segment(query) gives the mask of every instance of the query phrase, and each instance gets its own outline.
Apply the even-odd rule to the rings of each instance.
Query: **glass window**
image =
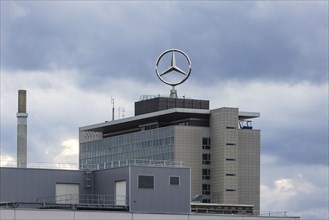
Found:
[[[179,185],[180,183],[180,178],[177,176],[170,176],[170,185]]]
[[[210,154],[203,154],[202,157],[202,163],[206,165],[209,165],[210,163]]]
[[[205,195],[210,195],[210,184],[202,184],[202,194]]]
[[[139,176],[138,177],[138,188],[153,189],[154,189],[154,176],[147,176],[141,175]]]
[[[210,169],[202,169],[202,179],[205,180],[210,180]]]
[[[210,138],[203,138],[202,141],[202,145],[203,143],[202,148],[205,149],[210,149]]]
[[[227,192],[235,192],[237,190],[233,189],[226,189]]]
[[[226,161],[236,161],[236,159],[232,158],[226,158]]]

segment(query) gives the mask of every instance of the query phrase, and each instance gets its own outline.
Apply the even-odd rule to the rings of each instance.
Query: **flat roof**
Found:
[[[80,127],[79,130],[82,131],[108,132],[116,130],[121,130],[135,128],[142,124],[153,123],[155,120],[164,122],[169,121],[178,121],[184,119],[188,117],[193,118],[203,118],[205,119],[209,117],[211,110],[203,109],[176,108],[172,108],[164,110],[150,113],[149,113],[111,121],[107,121],[87,126]],[[239,119],[242,120],[260,117],[260,113],[256,112],[251,112],[239,111]]]
[[[122,129],[130,127],[139,126],[142,121],[144,125],[149,122],[153,122],[156,118],[163,121],[167,120],[173,121],[182,119],[187,117],[186,116],[205,118],[209,117],[210,113],[210,110],[200,109],[175,108],[174,108],[170,109],[159,111],[130,117],[116,120],[112,121],[106,121],[102,123],[81,127],[78,129],[81,131],[95,131],[102,132],[109,129],[109,127],[114,127],[118,128],[122,127]]]
[[[239,111],[239,119],[245,120],[246,119],[256,118],[260,117],[260,113],[258,112],[251,112]]]

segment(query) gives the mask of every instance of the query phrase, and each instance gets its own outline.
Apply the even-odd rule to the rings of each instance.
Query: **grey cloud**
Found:
[[[329,167],[321,165],[303,165],[299,164],[289,165],[281,163],[278,157],[263,154],[261,159],[262,163],[261,176],[261,193],[262,211],[288,211],[288,215],[293,215],[300,216],[304,219],[320,219],[325,218],[328,214],[327,204],[328,194],[328,179],[327,175]]]
[[[262,128],[263,130],[267,129],[267,132],[272,132],[276,135],[270,138],[265,134],[264,130],[262,134],[263,139],[262,144],[262,152],[268,154],[275,155],[280,157],[280,163],[289,165],[297,163],[302,164],[317,164],[328,165],[328,130],[325,125],[322,126],[317,129],[311,125],[305,125],[311,127],[314,129],[311,133],[307,129],[303,130],[297,129],[298,130],[283,128],[276,130],[272,127],[268,126]],[[297,124],[296,122],[296,126],[302,126]]]
[[[101,2],[97,3],[83,2],[78,5],[71,2],[45,2],[19,2],[27,12],[26,16],[15,20],[6,19],[6,10],[3,16],[3,67],[10,69],[46,69],[53,65],[65,68],[77,68],[87,79],[81,86],[93,86],[89,81],[100,83],[107,75],[128,77],[150,82],[156,79],[149,76],[154,70],[155,59],[163,50],[173,47],[181,48],[190,55],[193,63],[194,77],[204,84],[221,80],[270,80],[294,82],[304,80],[323,82],[326,78],[328,54],[327,30],[328,26],[326,7],[318,7],[327,3],[303,4],[297,8],[305,13],[293,13],[298,2],[286,4],[265,3],[266,9],[259,8],[257,2],[250,2],[242,4],[219,2],[211,2],[207,4],[180,2],[176,3],[160,2],[148,4],[138,2],[134,3]],[[5,3],[3,7],[10,7],[9,3]]]

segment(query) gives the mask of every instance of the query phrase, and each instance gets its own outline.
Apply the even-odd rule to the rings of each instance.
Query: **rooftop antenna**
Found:
[[[112,121],[114,121],[114,100],[111,96],[112,110]]]
[[[124,118],[125,114],[124,116],[125,111],[124,107],[119,107],[118,110],[119,119]],[[122,115],[121,113],[122,110]]]

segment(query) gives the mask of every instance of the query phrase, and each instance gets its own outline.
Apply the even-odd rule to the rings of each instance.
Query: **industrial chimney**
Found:
[[[18,103],[17,124],[17,167],[20,168],[26,168],[27,166],[27,119],[28,115],[26,109],[26,90],[19,90],[18,93]]]

